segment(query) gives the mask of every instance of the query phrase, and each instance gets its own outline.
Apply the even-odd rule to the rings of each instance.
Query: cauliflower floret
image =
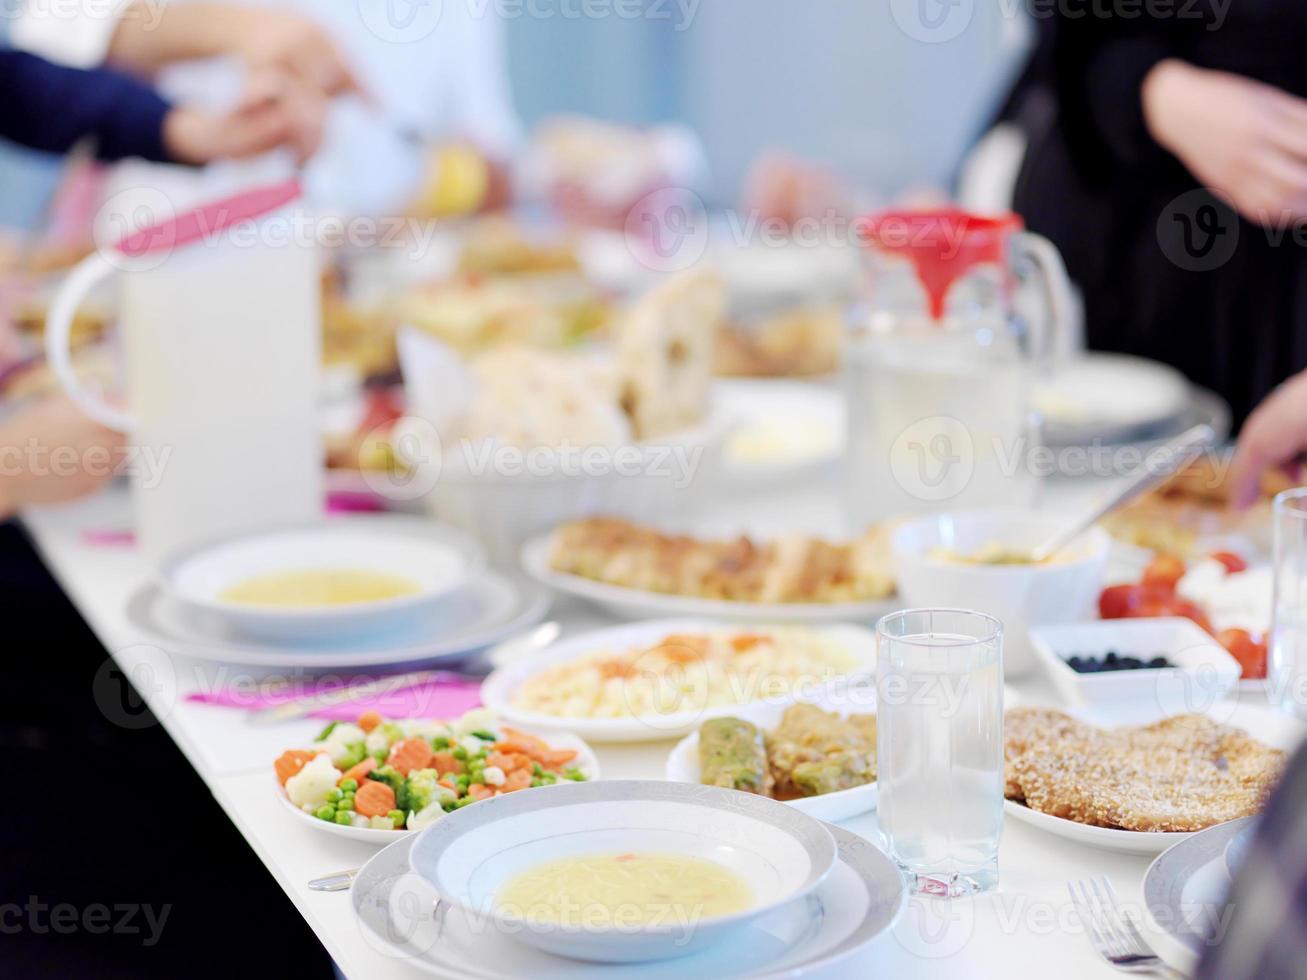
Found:
[[[383,756],[387,755],[390,747],[391,741],[383,726],[378,726],[367,734],[365,740],[365,747],[367,754],[375,756],[379,755]]]
[[[404,785],[403,791],[396,795],[400,809],[421,810],[432,804],[443,804],[457,800],[457,794],[446,786],[438,782],[439,774],[433,768],[411,772]]]
[[[368,826],[372,829],[381,830],[394,830],[394,821],[388,816],[374,816],[370,818]]]
[[[361,829],[368,829],[370,826],[370,818],[364,816],[355,812],[351,817],[350,826]]]
[[[446,814],[439,802],[433,802],[418,812],[410,812],[406,824],[407,828],[411,830],[421,830],[435,823]]]
[[[465,735],[477,730],[485,730],[491,732],[496,732],[497,717],[492,710],[485,708],[477,708],[468,712],[452,724],[454,732],[460,735]]]
[[[349,723],[340,723],[333,728],[325,740],[319,743],[320,747],[330,755],[333,763],[344,769],[361,762],[366,753],[365,746],[366,734],[356,725]]]
[[[335,788],[342,775],[341,771],[335,768],[329,755],[319,754],[286,782],[285,789],[291,802],[300,807],[319,806],[326,802],[328,793]]]
[[[487,766],[484,770],[484,783],[489,786],[500,786],[506,781],[506,775],[500,767],[496,766]]]
[[[456,744],[460,746],[470,755],[475,755],[480,752],[485,745],[489,744],[471,735],[463,735],[458,740]]]

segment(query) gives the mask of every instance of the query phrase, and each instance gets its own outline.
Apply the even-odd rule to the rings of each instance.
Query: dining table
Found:
[[[308,719],[272,725],[252,725],[240,709],[193,702],[187,696],[233,682],[250,669],[188,658],[183,650],[163,650],[136,634],[125,612],[129,598],[151,578],[153,568],[132,544],[130,493],[121,483],[77,504],[25,513],[23,519],[43,560],[120,670],[140,692],[157,722],[170,736],[347,978],[392,980],[429,975],[376,942],[354,919],[349,894],[311,891],[310,879],[360,866],[377,851],[373,847],[309,829],[278,800],[271,763],[286,746],[309,742],[322,723]],[[1000,884],[987,894],[958,898],[909,897],[895,924],[850,959],[810,975],[831,978],[859,976],[986,978],[1045,976],[1066,980],[1107,977],[1115,972],[1093,949],[1068,894],[1068,881],[1107,875],[1149,940],[1163,940],[1142,914],[1142,881],[1152,858],[1103,850],[1058,837],[1022,822],[1006,819],[999,852]],[[839,536],[843,527],[839,473],[814,473],[783,487],[733,488],[728,497],[700,509],[695,522],[705,531],[771,533],[794,530]],[[660,779],[673,741],[594,745],[605,778]],[[560,597],[549,614],[568,635],[616,622],[598,608]],[[1073,509],[1104,489],[1088,481],[1050,481],[1039,493],[1038,507]],[[1051,683],[1039,672],[1007,681],[1023,704],[1060,704]],[[125,725],[142,724],[108,683],[100,707],[112,721]],[[875,812],[844,821],[844,828],[879,842]]]

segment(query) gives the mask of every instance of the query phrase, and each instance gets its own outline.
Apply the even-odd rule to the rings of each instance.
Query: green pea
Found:
[[[347,799],[342,799],[337,805],[338,812],[352,812],[354,809],[354,802],[352,798]]]
[[[436,736],[430,742],[435,750],[447,750],[450,746],[450,740],[444,736]]]
[[[346,792],[352,793],[358,789],[358,782],[354,779],[344,779],[340,784],[340,789]]]
[[[348,826],[352,824],[352,815],[350,812],[342,811],[337,811],[334,821],[337,825]]]
[[[326,799],[331,802],[336,802],[343,798],[344,793],[338,788],[332,788],[326,795]]]
[[[335,817],[336,813],[336,809],[329,805],[324,805],[315,810],[315,816],[319,819],[327,821],[332,821]]]
[[[405,819],[405,815],[402,810],[395,809],[390,811],[387,815],[391,820],[396,828],[404,827]]]
[[[544,785],[543,780],[538,777],[534,777],[531,781],[531,787],[539,787]]]
[[[539,777],[544,775],[544,768],[537,762],[532,762],[532,771],[535,776]]]
[[[463,761],[467,761],[469,754],[463,746],[459,745],[453,748],[452,754],[456,760]]]

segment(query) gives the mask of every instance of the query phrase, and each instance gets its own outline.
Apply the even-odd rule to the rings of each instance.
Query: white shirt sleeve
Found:
[[[26,4],[10,28],[10,42],[12,46],[65,66],[87,68],[98,66],[104,61],[120,19],[133,0],[75,0],[75,2]],[[157,16],[158,2],[143,4],[140,16]]]

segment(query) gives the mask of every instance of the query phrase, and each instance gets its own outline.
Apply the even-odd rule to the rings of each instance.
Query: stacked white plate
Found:
[[[255,666],[325,669],[395,665],[455,658],[510,637],[542,619],[550,602],[544,590],[487,571],[484,551],[469,536],[428,520],[403,515],[331,518],[315,524],[231,538],[177,554],[164,562],[155,581],[141,588],[128,603],[128,618],[141,637],[172,653],[214,661]],[[306,569],[344,569],[387,573],[413,582],[417,591],[390,599],[333,606],[263,607],[230,601],[223,596],[231,586],[259,576]]]

